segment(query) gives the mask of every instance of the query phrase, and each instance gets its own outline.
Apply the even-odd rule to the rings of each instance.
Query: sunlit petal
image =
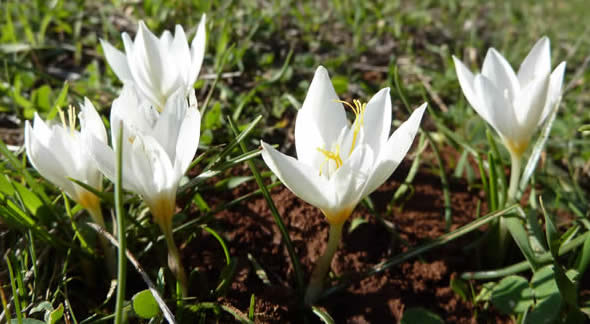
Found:
[[[298,159],[311,163],[315,163],[322,160],[321,154],[317,152],[317,148],[325,148],[326,145],[335,141],[341,133],[342,128],[348,125],[345,112],[341,103],[337,102],[338,98],[325,68],[319,66],[316,71],[307,93],[305,100],[297,116],[295,127],[296,148]]]
[[[424,113],[427,107],[426,102],[412,113],[409,119],[400,125],[383,146],[378,156],[375,157],[375,165],[370,178],[368,179],[367,184],[363,191],[365,195],[371,193],[386,181],[396,169],[406,155],[412,145],[416,134],[418,130]]]
[[[520,66],[518,73],[518,78],[522,87],[538,77],[546,75],[551,72],[550,43],[549,39],[545,36],[538,40]]]
[[[334,205],[334,195],[330,192],[328,182],[319,176],[315,170],[291,157],[281,153],[269,145],[261,141],[262,149],[263,147],[262,156],[266,164],[281,181],[297,196],[309,203],[320,208],[325,207],[330,207]]]

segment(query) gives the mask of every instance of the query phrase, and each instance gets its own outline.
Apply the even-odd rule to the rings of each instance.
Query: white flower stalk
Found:
[[[76,130],[76,117],[74,108],[70,106],[66,115],[63,110],[59,110],[61,124],[57,123],[47,124],[35,113],[33,126],[27,121],[25,125],[25,145],[28,158],[35,169],[45,178],[60,188],[73,200],[87,210],[95,223],[105,228],[103,216],[101,211],[99,197],[69,179],[74,179],[86,184],[98,191],[102,191],[102,176],[85,145],[83,138],[89,135],[93,136],[98,142],[105,143],[107,139],[106,131],[103,123],[95,108],[89,99],[85,98],[83,104],[80,105],[81,111],[78,115],[80,122],[80,131]],[[109,245],[101,236],[104,251],[108,262],[112,264],[114,260]]]
[[[196,100],[192,92],[190,107],[183,92],[179,91],[169,99],[163,111],[159,113],[146,102],[142,103],[132,87],[125,86],[121,95],[113,102],[110,119],[112,143],[116,144],[121,125],[123,129],[123,175],[122,184],[125,189],[141,195],[157,223],[164,233],[169,251],[168,263],[170,268],[180,282],[186,296],[187,280],[181,261],[179,253],[172,236],[172,221],[176,205],[176,192],[180,181],[190,164],[196,152],[199,142],[201,117],[196,105]],[[112,181],[116,179],[115,166],[115,153],[113,149],[90,135],[86,140],[99,169]]]
[[[193,87],[199,73],[204,57],[206,38],[205,24],[206,18],[203,14],[190,48],[184,30],[180,25],[176,25],[174,36],[167,29],[159,38],[148,29],[143,21],[139,21],[139,26],[134,42],[127,33],[122,33],[125,53],[118,50],[108,42],[101,39],[101,43],[108,63],[119,78],[126,85],[133,84],[142,97],[152,103],[159,111],[163,109],[169,97],[180,89],[186,97]]]
[[[353,112],[356,118],[352,124],[348,122],[343,104],[338,98],[325,68],[320,66],[316,72],[302,107],[297,114],[295,129],[295,139],[297,159],[281,153],[262,141],[262,156],[267,165],[294,194],[322,211],[331,227],[328,248],[313,272],[306,296],[307,303],[313,302],[321,291],[322,283],[330,265],[334,253],[340,240],[342,225],[349,217],[357,204],[390,177],[410,148],[426,107],[426,103],[419,108],[390,136],[392,118],[391,114],[392,108],[388,88],[382,89],[366,105],[355,99],[354,104],[345,103]]]
[[[542,37],[534,46],[520,66],[516,74],[505,58],[493,48],[489,49],[484,60],[481,73],[475,75],[457,58],[453,56],[456,72],[465,97],[480,116],[496,130],[512,157],[512,168],[510,197],[515,196],[520,170],[520,161],[538,127],[542,124],[553,108],[561,95],[563,79],[566,63],[562,61],[551,73],[550,42],[547,37]]]

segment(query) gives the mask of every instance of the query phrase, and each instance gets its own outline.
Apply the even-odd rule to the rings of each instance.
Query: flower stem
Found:
[[[510,151],[511,159],[511,170],[509,187],[507,197],[507,204],[512,204],[515,202],[520,178],[521,168],[521,156]],[[509,240],[508,229],[505,218],[500,216],[499,223],[499,235],[498,239],[499,247],[499,261],[502,263],[505,257],[508,243]]]
[[[180,284],[181,289],[182,297],[188,297],[188,282],[187,278],[181,259],[179,251],[174,241],[172,228],[171,224],[161,224],[160,226],[164,235],[167,244],[168,252],[168,265],[170,269]]]
[[[114,324],[122,324],[124,320],[123,308],[124,306],[126,279],[126,270],[127,262],[126,255],[125,218],[123,206],[123,198],[122,194],[123,190],[122,183],[122,169],[123,163],[122,159],[123,123],[121,120],[120,125],[120,130],[117,139],[118,144],[116,147],[116,161],[115,168],[116,172],[115,191],[115,207],[117,223],[117,237],[119,245],[118,250],[117,286]]]
[[[114,250],[105,237],[101,235],[98,235],[100,243],[105,255],[106,264],[110,275],[115,276],[116,274],[116,267]],[[95,223],[101,227],[106,230],[106,227],[101,209],[99,205],[98,207],[93,207],[87,209],[92,219]]]
[[[508,192],[507,203],[510,204],[515,202],[520,178],[521,170],[521,156],[511,152],[511,172],[509,188]]]
[[[319,259],[312,273],[309,284],[306,290],[305,299],[306,304],[310,305],[314,303],[322,291],[324,280],[330,267],[331,262],[341,240],[343,223],[338,224],[330,224],[329,237],[327,247],[323,255]]]

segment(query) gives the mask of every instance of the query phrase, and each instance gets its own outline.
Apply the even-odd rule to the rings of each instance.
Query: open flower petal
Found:
[[[516,117],[511,104],[487,77],[480,74],[475,77],[474,83],[476,92],[487,112],[487,122],[499,133],[509,138],[513,138],[517,132],[517,128]]]
[[[320,208],[324,207],[332,207],[334,199],[328,183],[325,179],[319,177],[318,171],[299,161],[278,151],[269,145],[261,141],[262,149],[262,156],[266,164],[273,172],[295,195],[309,203]]]
[[[517,137],[530,137],[535,130],[541,119],[547,98],[547,90],[549,83],[549,77],[548,75],[544,77],[540,77],[529,82],[523,90],[521,95],[517,97],[514,103],[516,119],[518,126],[515,130],[519,130],[529,132],[529,134],[521,134]]]
[[[118,50],[108,42],[100,38],[100,42],[104,52],[106,59],[108,63],[111,67],[113,71],[117,76],[121,80],[133,80],[130,69],[128,65],[127,58],[124,53]]]
[[[355,149],[353,153],[333,175],[329,182],[336,195],[335,203],[332,209],[339,209],[354,208],[364,196],[363,189],[371,175],[374,162],[374,156],[373,151],[368,144],[364,144]]]
[[[364,125],[363,129],[371,130],[364,133],[364,143],[367,143],[371,147],[374,152],[379,152],[381,149],[380,145],[386,142],[390,134],[391,124],[392,108],[389,88],[384,88],[374,95],[365,108],[363,121]]]
[[[324,67],[320,66],[316,71],[301,109],[297,116],[295,127],[296,147],[298,159],[311,164],[323,159],[317,148],[325,148],[326,145],[335,141],[340,134],[343,127],[348,126],[348,123],[344,109],[341,103],[337,102],[338,98],[329,77],[328,73]]]
[[[200,136],[200,132],[201,116],[199,111],[196,106],[192,106],[187,109],[183,122],[180,127],[176,145],[176,151],[174,165],[177,175],[179,179],[187,170],[194,158],[199,144]]]
[[[542,76],[548,75],[551,71],[550,44],[549,39],[545,36],[538,40],[520,66],[518,73],[518,79],[523,87],[536,78]]]
[[[189,82],[188,87],[191,89],[198,76],[200,70],[204,59],[205,50],[206,46],[206,16],[204,13],[198,26],[196,34],[191,43],[191,60]]]
[[[91,101],[85,97],[84,99],[84,103],[80,105],[81,111],[78,116],[80,120],[81,129],[81,133],[88,132],[92,134],[98,139],[106,143],[108,139],[106,131],[104,124],[102,120]]]
[[[453,56],[453,60],[455,64],[455,68],[458,79],[462,90],[466,98],[470,104],[476,111],[481,117],[489,123],[489,114],[486,107],[480,100],[479,95],[475,92],[474,85],[474,76],[469,70],[457,57]]]
[[[547,117],[557,103],[562,92],[563,80],[566,66],[566,62],[561,62],[554,70],[551,74],[550,77],[546,103],[540,120],[539,121],[539,125],[544,122]]]
[[[370,178],[368,179],[366,187],[363,190],[365,196],[369,194],[375,190],[387,180],[399,165],[411,147],[421,122],[424,113],[427,107],[427,103],[424,103],[412,113],[409,119],[400,125],[383,146],[378,156],[375,157],[375,165]]]
[[[512,68],[503,56],[497,52],[494,48],[491,48],[485,57],[482,69],[482,75],[486,76],[501,92],[507,91],[507,99],[512,100],[520,93],[520,85],[517,77]]]

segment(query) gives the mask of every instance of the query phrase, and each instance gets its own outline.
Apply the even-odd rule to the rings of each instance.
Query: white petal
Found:
[[[175,25],[175,33],[173,41],[171,45],[171,52],[169,56],[169,61],[170,59],[174,62],[169,62],[174,64],[176,68],[176,73],[182,76],[183,82],[188,85],[192,69],[191,64],[191,55],[187,39],[185,33],[181,25]],[[182,89],[184,95],[186,95],[186,89]]]
[[[117,49],[108,42],[100,38],[100,42],[104,52],[107,61],[111,67],[113,71],[122,82],[128,82],[133,80],[128,64],[126,55],[122,52]]]
[[[326,145],[332,145],[338,138],[341,132],[342,128],[348,126],[348,123],[344,109],[341,103],[337,102],[338,99],[325,67],[319,66],[316,71],[301,109],[298,113],[295,126],[295,142],[298,160],[311,164],[323,160],[323,156],[317,150],[317,148],[326,148]]]
[[[363,189],[366,185],[371,175],[374,159],[374,155],[369,145],[364,144],[354,150],[352,154],[336,172],[330,177],[330,184],[337,197],[336,204],[332,206],[332,210],[337,209],[341,209],[354,208],[363,197],[364,192]]]
[[[191,60],[190,73],[188,81],[188,86],[192,89],[199,73],[203,63],[206,45],[206,16],[207,15],[203,14],[197,30],[196,34],[191,43]]]
[[[174,181],[173,176],[173,168],[170,159],[160,144],[152,136],[138,136],[131,147],[132,152],[131,165],[136,181],[140,184],[143,189],[141,193],[144,195],[151,195],[165,191],[169,189]]]
[[[518,125],[517,131],[519,131],[518,137],[522,140],[529,140],[540,121],[547,98],[547,91],[549,83],[549,75],[535,79],[528,83],[514,103],[515,114]]]
[[[141,20],[139,24],[139,29],[134,42],[133,57],[129,59],[130,69],[135,81],[138,90],[155,105],[158,107],[164,107],[166,99],[162,92],[163,84],[167,83],[167,77],[164,68],[164,60],[161,54],[161,50],[159,46],[159,39],[152,34]]]
[[[408,120],[401,124],[399,128],[393,133],[386,143],[377,157],[376,157],[374,169],[368,181],[366,186],[363,190],[363,196],[367,196],[375,190],[388,179],[398,166],[406,155],[412,144],[427,106],[426,102],[412,113]]]
[[[474,89],[474,76],[469,70],[457,57],[453,56],[453,61],[454,59],[456,73],[461,87],[466,98],[470,104],[483,119],[487,121],[489,118],[488,113],[485,105],[481,101]]]
[[[176,147],[176,153],[174,165],[178,178],[182,177],[190,165],[196,153],[198,147],[200,136],[200,130],[201,116],[199,111],[196,106],[191,106],[187,111],[179,131]]]
[[[129,69],[129,60],[133,57],[134,45],[133,41],[132,40],[129,35],[125,32],[122,33],[122,38],[125,51],[125,53],[127,60],[127,65]]]
[[[119,97],[114,100],[112,105],[110,117],[110,123],[112,139],[112,143],[116,143],[114,136],[119,134],[119,127],[121,121],[125,122],[129,127],[140,133],[150,133],[157,119],[158,115],[146,103],[141,103],[133,86],[125,85]]]
[[[169,48],[173,45],[172,44],[174,38],[169,30],[165,30],[160,37],[160,46],[165,48]]]
[[[513,100],[520,91],[520,87],[519,82],[513,69],[503,56],[493,48],[488,50],[482,68],[482,74],[488,78],[501,92],[508,91],[508,100]]]
[[[86,133],[82,140],[88,146],[88,150],[97,167],[111,182],[116,183],[116,157],[112,148],[89,133]],[[125,189],[135,192],[139,189],[132,172],[130,165],[131,162],[128,156],[130,152],[126,152],[124,145],[123,157],[122,184]]]
[[[364,116],[364,126],[365,132],[364,143],[367,143],[376,155],[380,151],[381,147],[388,139],[391,126],[391,121],[392,109],[389,88],[385,88],[376,93],[367,104]]]
[[[41,142],[33,128],[28,121],[25,124],[25,146],[28,158],[33,167],[45,178],[55,185],[59,187],[67,193],[72,199],[77,199],[76,191],[72,182],[67,179],[67,172],[66,168],[56,156],[52,150]],[[35,129],[37,126],[42,124],[35,121]]]
[[[34,119],[33,124],[32,131],[36,136],[37,140],[45,146],[49,146],[49,139],[51,138],[52,134],[52,130],[38,114],[36,111],[34,114]]]
[[[518,73],[518,78],[522,88],[524,86],[536,78],[541,76],[548,75],[551,71],[550,44],[549,38],[545,36],[536,42],[536,43],[520,66]]]
[[[297,196],[308,203],[321,209],[333,206],[335,201],[333,193],[329,191],[329,187],[328,182],[319,176],[318,170],[313,169],[297,160],[278,151],[267,144],[261,141],[262,149],[262,156],[264,161],[271,170],[281,181],[289,189]]]
[[[503,94],[499,91],[491,81],[482,75],[476,75],[474,82],[474,89],[481,101],[485,110],[487,111],[488,118],[483,118],[501,135],[508,138],[514,138],[518,131],[517,128],[518,126],[512,102],[507,101]]]
[[[175,160],[176,149],[179,130],[184,119],[188,106],[183,90],[179,89],[173,96],[169,98],[163,111],[160,115],[151,133],[152,136],[157,139],[169,156],[171,160]]]
[[[96,138],[106,143],[108,141],[107,136],[106,130],[104,124],[102,120],[91,101],[86,97],[84,99],[84,103],[80,105],[81,111],[79,114],[81,133],[89,132],[93,134]]]
[[[85,167],[82,162],[83,159],[79,157],[84,153],[80,151],[80,146],[77,142],[77,136],[80,134],[76,131],[72,132],[69,128],[67,129],[57,125],[53,127],[47,148],[51,150],[58,161],[66,170],[66,174],[71,177],[84,181],[78,174],[81,169]]]
[[[561,62],[554,70],[551,74],[547,94],[547,100],[540,120],[539,121],[539,125],[544,121],[552,110],[554,106],[557,102],[562,93],[562,88],[564,75],[566,66],[566,62]]]

